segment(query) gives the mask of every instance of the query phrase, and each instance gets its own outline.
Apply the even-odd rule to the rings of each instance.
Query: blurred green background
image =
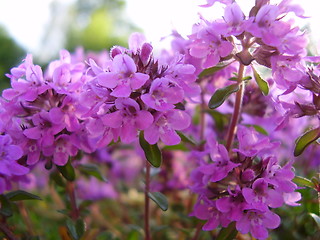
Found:
[[[116,45],[127,46],[127,42],[129,35],[133,32],[141,30],[126,18],[124,9],[126,2],[121,0],[77,0],[69,4],[63,4],[59,1],[52,1],[49,9],[50,15],[37,53],[33,53],[34,63],[44,66],[51,60],[58,58],[59,50],[64,48],[72,52],[81,45],[85,51],[93,51],[97,52],[105,49],[109,50],[112,46]],[[10,35],[6,26],[0,25],[0,90],[9,87],[9,79],[4,75],[10,72],[11,68],[21,63],[25,56],[28,50],[23,47]]]

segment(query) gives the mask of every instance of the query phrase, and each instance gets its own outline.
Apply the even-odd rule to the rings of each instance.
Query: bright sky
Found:
[[[173,28],[177,29],[180,33],[185,34],[190,33],[192,24],[198,19],[197,13],[200,8],[196,5],[205,2],[200,0],[127,0],[127,7],[126,11],[129,18],[144,30],[148,40],[152,42],[157,42],[160,38],[169,34]],[[28,52],[35,53],[41,41],[42,36],[50,15],[49,4],[55,1],[63,4],[67,4],[75,0],[0,0],[0,24],[4,24],[9,32],[20,44],[26,48]],[[314,38],[320,40],[320,33],[319,29],[320,19],[319,13],[320,7],[320,1],[308,0],[301,1],[297,0],[292,1],[302,4],[307,16],[312,16],[312,18],[307,20],[301,20],[300,23],[310,21]],[[238,0],[238,4],[245,3],[242,7],[244,12],[249,11],[244,7],[253,5],[251,3],[255,0]],[[211,9],[203,9],[205,15],[212,15]],[[216,13],[216,17],[220,17],[222,13]]]

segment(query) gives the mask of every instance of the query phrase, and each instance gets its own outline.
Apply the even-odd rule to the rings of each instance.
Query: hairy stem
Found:
[[[150,165],[148,161],[146,161],[146,167],[145,184],[145,209],[144,220],[145,236],[145,240],[151,240],[150,233],[150,224],[149,219],[150,215],[149,211],[150,207],[150,200],[148,194],[150,190]]]
[[[241,63],[239,69],[238,74],[238,78],[237,80],[239,84],[240,89],[239,90],[236,94],[236,97],[234,105],[234,109],[229,127],[227,137],[226,148],[229,152],[231,149],[235,135],[237,130],[237,126],[241,112],[242,103],[244,91],[244,84],[242,81],[244,70],[244,65],[242,64]]]
[[[69,196],[70,201],[71,209],[70,217],[74,220],[76,220],[78,219],[80,215],[79,210],[77,206],[75,192],[75,187],[74,182],[68,181],[67,180],[66,189]]]

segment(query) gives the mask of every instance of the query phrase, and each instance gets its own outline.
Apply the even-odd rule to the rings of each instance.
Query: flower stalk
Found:
[[[237,81],[239,84],[239,89],[236,95],[234,106],[234,110],[232,115],[228,131],[226,145],[226,149],[230,152],[233,142],[237,129],[237,125],[240,117],[241,111],[242,103],[244,92],[244,84],[242,80],[245,66],[242,64],[240,64]]]

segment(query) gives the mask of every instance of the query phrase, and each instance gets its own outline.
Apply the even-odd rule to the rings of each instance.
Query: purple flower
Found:
[[[160,140],[167,145],[175,145],[179,143],[181,139],[175,130],[182,130],[188,127],[191,123],[191,119],[189,115],[185,112],[181,110],[174,109],[167,112],[159,112],[154,115],[154,122],[149,128],[145,129],[144,136],[147,141],[151,144],[155,144]]]
[[[246,233],[251,232],[252,236],[256,238],[256,239],[260,239],[262,240],[267,238],[268,237],[268,233],[267,229],[273,229],[277,228],[280,224],[280,217],[274,213],[268,210],[264,212],[263,211],[255,210],[247,210],[243,215],[241,219],[239,219],[236,223],[236,229],[243,234],[248,234]]]
[[[238,4],[234,2],[226,7],[225,9],[224,18],[224,22],[219,22],[213,23],[213,25],[217,31],[221,33],[222,35],[227,37],[232,35],[237,36],[244,32],[246,22],[245,21],[245,17],[241,9]]]
[[[129,97],[132,91],[141,88],[149,78],[149,75],[141,73],[137,73],[137,68],[132,58],[125,54],[118,54],[113,59],[111,72],[104,72],[97,75],[98,81],[101,86],[106,87],[112,89],[111,95],[115,97]]]
[[[29,139],[38,140],[41,146],[49,146],[53,144],[54,140],[54,135],[62,131],[65,127],[64,122],[63,124],[63,119],[59,118],[56,118],[55,112],[56,112],[54,108],[52,111],[53,112],[49,112],[43,111],[32,116],[32,122],[34,126],[32,126],[28,128],[23,131],[24,135]]]
[[[199,167],[199,171],[206,175],[207,175],[209,181],[214,182],[220,181],[221,180],[225,178],[233,169],[239,165],[239,164],[234,163],[231,161],[227,151],[224,145],[214,142],[212,145],[211,151],[210,153],[211,159],[214,163],[207,164]]]
[[[205,200],[207,201],[202,201],[198,200],[198,201],[195,205],[192,213],[191,216],[194,216],[202,220],[207,220],[207,222],[203,225],[202,229],[205,231],[210,231],[217,228],[220,224],[223,227],[227,227],[230,222],[230,221],[225,214],[221,213],[216,207],[215,201]]]
[[[297,189],[297,185],[295,183],[291,182],[295,175],[293,171],[292,170],[292,163],[289,163],[282,167],[279,165],[276,159],[271,157],[264,160],[263,164],[267,165],[265,170],[262,174],[262,176],[269,184],[273,185],[276,190],[282,192],[289,193],[293,192]]]
[[[77,154],[78,150],[72,143],[70,140],[70,136],[65,134],[62,134],[57,137],[52,145],[43,147],[42,151],[44,156],[49,157],[53,156],[52,157],[53,163],[57,165],[62,166],[66,164],[67,163],[70,156],[74,156]]]
[[[166,78],[157,78],[152,82],[149,93],[145,94],[141,96],[142,101],[148,106],[158,111],[165,111],[173,109],[175,104],[182,101],[183,99],[184,93],[182,89],[174,84],[175,83],[170,82],[170,80]]]
[[[12,88],[5,89],[2,94],[3,97],[8,100],[12,100],[18,97],[24,100],[29,101],[33,101],[37,98],[38,94],[45,92],[49,87],[46,85],[44,83],[43,75],[41,67],[33,64],[32,55],[28,54],[26,58],[24,63],[23,63],[17,67],[11,69],[11,74],[6,75],[11,78],[11,84]]]
[[[145,110],[140,110],[140,106],[137,102],[130,98],[125,99],[120,98],[115,100],[115,105],[118,110],[114,112],[109,113],[102,117],[101,118],[105,126],[112,128],[118,128],[120,132],[119,133],[121,141],[125,143],[129,143],[135,140],[137,136],[137,130],[144,130],[148,128],[153,122],[153,117],[151,113]]]
[[[260,155],[266,152],[271,149],[274,149],[279,146],[279,142],[270,142],[270,141],[269,137],[262,137],[262,135],[255,131],[253,127],[248,128],[240,125],[241,126],[238,126],[237,136],[239,144],[238,149],[233,149],[233,151],[238,152],[248,157],[253,157],[257,155]]]
[[[268,206],[273,208],[277,208],[282,206],[283,202],[283,198],[282,193],[270,188],[268,188],[268,183],[262,178],[258,178],[260,179],[255,180],[252,186],[252,188],[244,188],[242,189],[242,193],[246,201],[251,205],[253,209],[257,209],[262,211],[266,211],[268,208]]]
[[[204,26],[199,25],[194,28],[194,33],[188,37],[194,41],[190,45],[190,55],[194,57],[203,59],[202,68],[208,68],[217,65],[221,58],[227,56],[231,53],[233,49],[233,45],[227,41],[222,39],[220,35],[216,33],[215,28],[210,25]]]
[[[229,187],[228,190],[229,196],[223,197],[217,200],[216,201],[216,206],[218,210],[228,216],[228,219],[232,221],[239,221],[243,216],[243,211],[248,208],[248,204],[247,204],[241,191],[239,186],[236,186],[236,189],[232,190]]]
[[[8,135],[0,135],[0,167],[0,175],[4,175],[9,177],[14,176],[18,176],[23,175],[29,172],[29,168],[25,167],[21,165],[17,162],[23,155],[23,153],[22,149],[18,146],[12,143],[12,138]]]

